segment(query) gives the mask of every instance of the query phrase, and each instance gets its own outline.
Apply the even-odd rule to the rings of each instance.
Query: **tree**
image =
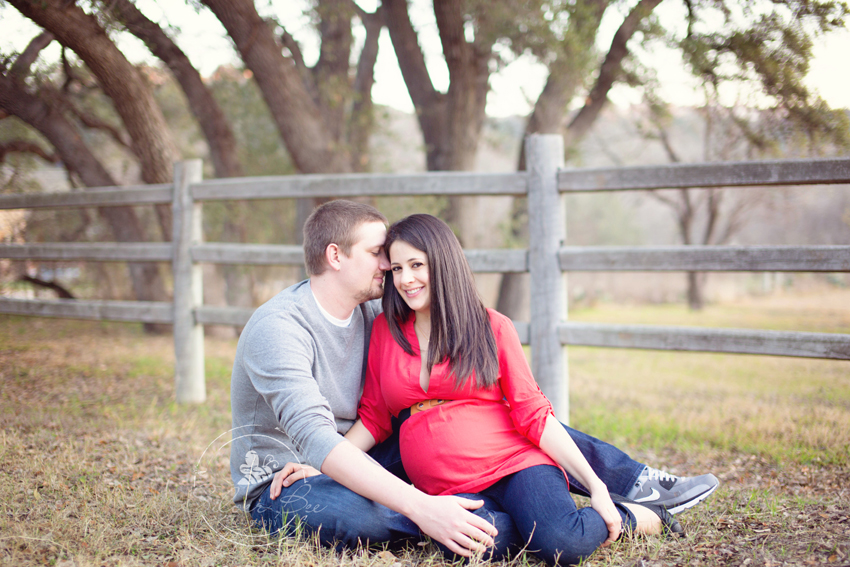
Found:
[[[703,150],[701,160],[705,162],[766,158],[779,156],[816,155],[830,148],[841,152],[850,148],[850,121],[844,112],[815,107],[804,112],[793,109],[787,113],[777,109],[756,110],[722,105],[714,84],[706,84],[708,103],[700,111],[704,121]],[[743,228],[752,212],[769,198],[770,193],[756,189],[732,192],[711,188],[682,188],[671,192],[651,191],[650,195],[673,211],[680,240],[684,245],[727,245]],[[683,160],[673,141],[671,131],[672,116],[666,104],[650,94],[646,104],[647,111],[646,124],[640,128],[645,138],[659,140],[671,163],[679,163]],[[687,300],[690,310],[701,310],[704,305],[704,291],[707,273],[687,272]]]
[[[373,14],[367,13],[350,0],[317,0],[315,12],[321,42],[319,59],[312,68],[306,65],[301,48],[291,35],[279,23],[261,18],[252,0],[202,0],[224,26],[247,68],[251,71],[287,149],[297,169],[303,173],[344,173],[368,170],[368,142],[373,124],[371,91],[380,30],[383,26],[381,10]],[[356,16],[363,22],[367,35],[356,66],[350,64],[352,45],[352,19]],[[311,210],[320,202],[314,199],[298,199],[296,240],[301,241],[301,228]]]
[[[54,96],[49,85],[43,85],[37,90],[29,89],[23,80],[29,74],[29,67],[43,48],[52,40],[52,34],[44,33],[36,37],[8,69],[4,66],[0,67],[0,108],[7,114],[17,116],[43,135],[55,149],[67,169],[78,177],[87,187],[112,186],[117,183],[87,146],[78,128],[65,116],[64,109],[57,101],[61,101],[61,97]],[[144,231],[133,209],[129,207],[100,207],[97,212],[109,223],[117,242],[136,242],[146,240]],[[157,265],[152,263],[128,263],[135,297],[141,300],[166,300],[167,296]],[[31,145],[27,150],[53,161],[52,153],[36,145]],[[148,326],[152,330],[159,328],[154,326]]]
[[[172,165],[179,155],[161,111],[154,98],[149,85],[113,42],[94,16],[87,14],[77,5],[63,0],[7,0],[21,13],[54,35],[57,41],[75,52],[95,76],[104,93],[110,98],[130,137],[132,150],[139,160],[142,180],[146,183],[168,183],[172,181]],[[163,237],[166,241],[171,238],[170,208],[161,204],[157,210]]]
[[[210,156],[217,178],[236,177],[243,175],[242,167],[238,158],[235,137],[223,110],[203,81],[200,74],[185,54],[163,30],[160,26],[149,19],[128,0],[111,0],[107,2],[101,2],[101,10],[125,26],[128,31],[143,41],[154,55],[164,62],[180,85],[187,98],[190,109],[201,127],[210,150]]]
[[[223,24],[247,68],[251,70],[283,140],[298,170],[304,173],[340,173],[365,170],[368,152],[367,142],[370,121],[372,76],[377,50],[377,37],[381,27],[379,14],[369,14],[361,10],[350,0],[318,0],[316,8],[321,43],[319,60],[312,69],[306,66],[300,47],[281,25],[262,19],[252,0],[202,0]],[[366,23],[367,39],[351,81],[352,20],[356,15]],[[275,37],[275,30],[279,30],[280,38]]]

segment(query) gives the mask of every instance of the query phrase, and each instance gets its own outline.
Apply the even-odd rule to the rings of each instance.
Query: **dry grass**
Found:
[[[225,438],[218,437],[229,430],[229,371],[236,343],[207,339],[208,403],[194,407],[177,407],[173,402],[171,338],[144,336],[136,325],[6,317],[0,319],[0,563],[7,565],[360,565],[398,567],[423,563],[445,565],[430,547],[391,552],[378,550],[337,555],[302,541],[269,539],[249,527],[231,505]],[[573,424],[629,448],[638,458],[680,473],[712,470],[724,482],[715,497],[681,516],[690,537],[673,542],[649,537],[626,540],[596,553],[587,565],[850,565],[850,411],[850,369],[846,363],[758,357],[571,349]],[[825,299],[781,302],[710,308],[701,319],[718,324],[847,332],[850,327],[850,294]],[[695,324],[688,314],[668,307],[600,308],[573,317],[600,320],[616,314],[620,321]],[[536,563],[524,556],[513,564]]]

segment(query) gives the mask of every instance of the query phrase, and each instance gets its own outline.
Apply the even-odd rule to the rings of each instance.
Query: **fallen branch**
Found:
[[[47,281],[26,275],[19,277],[19,281],[27,282],[37,286],[44,287],[55,291],[59,299],[76,299],[71,292],[61,285],[53,281]]]

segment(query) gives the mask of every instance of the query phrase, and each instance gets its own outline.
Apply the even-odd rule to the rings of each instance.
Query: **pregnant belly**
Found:
[[[519,469],[529,460],[551,462],[533,443],[515,430],[506,405],[478,400],[451,402],[414,415],[404,422],[400,432],[400,450],[405,469],[415,486],[430,494],[468,492],[457,488],[470,486],[489,479],[493,481]]]

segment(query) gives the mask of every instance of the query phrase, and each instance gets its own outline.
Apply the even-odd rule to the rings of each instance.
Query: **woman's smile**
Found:
[[[393,284],[403,299],[413,311],[424,312],[430,310],[430,283],[427,254],[404,241],[398,240],[392,244],[389,251]]]

